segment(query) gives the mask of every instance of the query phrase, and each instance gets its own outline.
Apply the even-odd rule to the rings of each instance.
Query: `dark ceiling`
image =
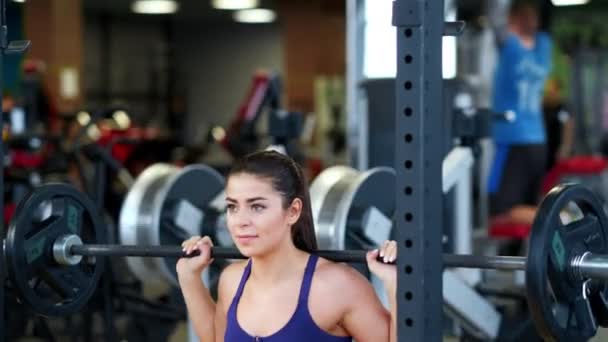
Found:
[[[232,22],[232,11],[214,9],[211,5],[211,0],[176,0],[180,3],[180,8],[178,12],[171,17],[177,21],[186,20],[190,21],[195,20],[210,23]],[[106,14],[119,17],[142,16],[131,12],[130,7],[133,0],[83,0],[85,13],[90,14]],[[275,1],[271,0],[260,0],[260,7],[275,9]]]

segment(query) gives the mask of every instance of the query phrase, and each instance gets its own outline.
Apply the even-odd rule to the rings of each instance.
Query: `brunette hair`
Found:
[[[291,228],[291,234],[294,245],[299,249],[307,252],[311,252],[317,250],[317,244],[314,226],[307,182],[301,168],[294,160],[287,156],[274,151],[262,151],[250,154],[236,161],[233,165],[228,174],[228,178],[233,175],[241,173],[249,174],[265,178],[270,180],[274,190],[280,193],[283,199],[283,207],[286,209],[290,206],[294,199],[299,198],[302,202],[302,211],[298,220]]]

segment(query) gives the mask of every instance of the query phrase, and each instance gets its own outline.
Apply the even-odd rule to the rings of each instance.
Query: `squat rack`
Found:
[[[443,222],[442,175],[441,171],[443,156],[443,114],[442,39],[444,32],[444,0],[394,0],[392,23],[397,29],[397,72],[395,86],[396,103],[395,110],[395,167],[396,173],[395,216],[398,247],[397,325],[398,341],[441,341],[442,337],[442,233]]]
[[[442,228],[442,199],[441,168],[443,156],[442,115],[443,82],[441,72],[442,40],[445,25],[443,0],[394,0],[393,5],[393,25],[397,27],[397,75],[395,85],[396,98],[395,155],[395,168],[397,176],[396,198],[396,215],[397,239],[399,244],[397,301],[398,309],[398,331],[399,341],[440,341],[442,337]],[[5,12],[6,8],[5,0],[0,0],[0,95],[3,87],[2,75],[4,54],[12,50],[8,43]],[[0,262],[0,342],[4,342],[5,320],[4,289],[5,267]],[[0,210],[0,239],[5,237],[2,210]],[[0,160],[3,160],[4,149],[0,138]],[[4,187],[2,174],[0,178],[0,191]],[[0,195],[0,209],[4,200]]]

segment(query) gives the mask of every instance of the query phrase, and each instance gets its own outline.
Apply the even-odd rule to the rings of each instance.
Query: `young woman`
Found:
[[[356,340],[360,342],[396,341],[396,267],[376,261],[378,254],[386,261],[396,260],[396,242],[387,240],[380,249],[367,253],[367,263],[371,271],[383,281],[390,300],[390,312],[383,307],[368,280],[348,265],[336,263],[315,256],[314,252],[317,248],[307,184],[299,167],[290,158],[275,152],[259,152],[245,157],[234,165],[228,176],[226,190],[228,228],[237,247],[249,260],[231,264],[223,270],[219,283],[217,303],[213,300],[201,281],[201,271],[211,263],[210,254],[211,240],[207,237],[192,237],[182,245],[187,254],[200,249],[200,256],[180,259],[177,264],[178,279],[185,299],[190,319],[201,342],[294,341],[336,342]]]

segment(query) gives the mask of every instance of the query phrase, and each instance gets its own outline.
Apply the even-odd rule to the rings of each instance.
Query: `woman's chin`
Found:
[[[236,244],[236,246],[240,253],[247,258],[250,258],[257,255],[258,254],[256,250],[256,249],[251,246],[245,245]]]
[[[238,245],[237,243],[237,247],[240,253],[247,258],[257,257],[265,255],[269,252],[253,246],[249,245]]]

